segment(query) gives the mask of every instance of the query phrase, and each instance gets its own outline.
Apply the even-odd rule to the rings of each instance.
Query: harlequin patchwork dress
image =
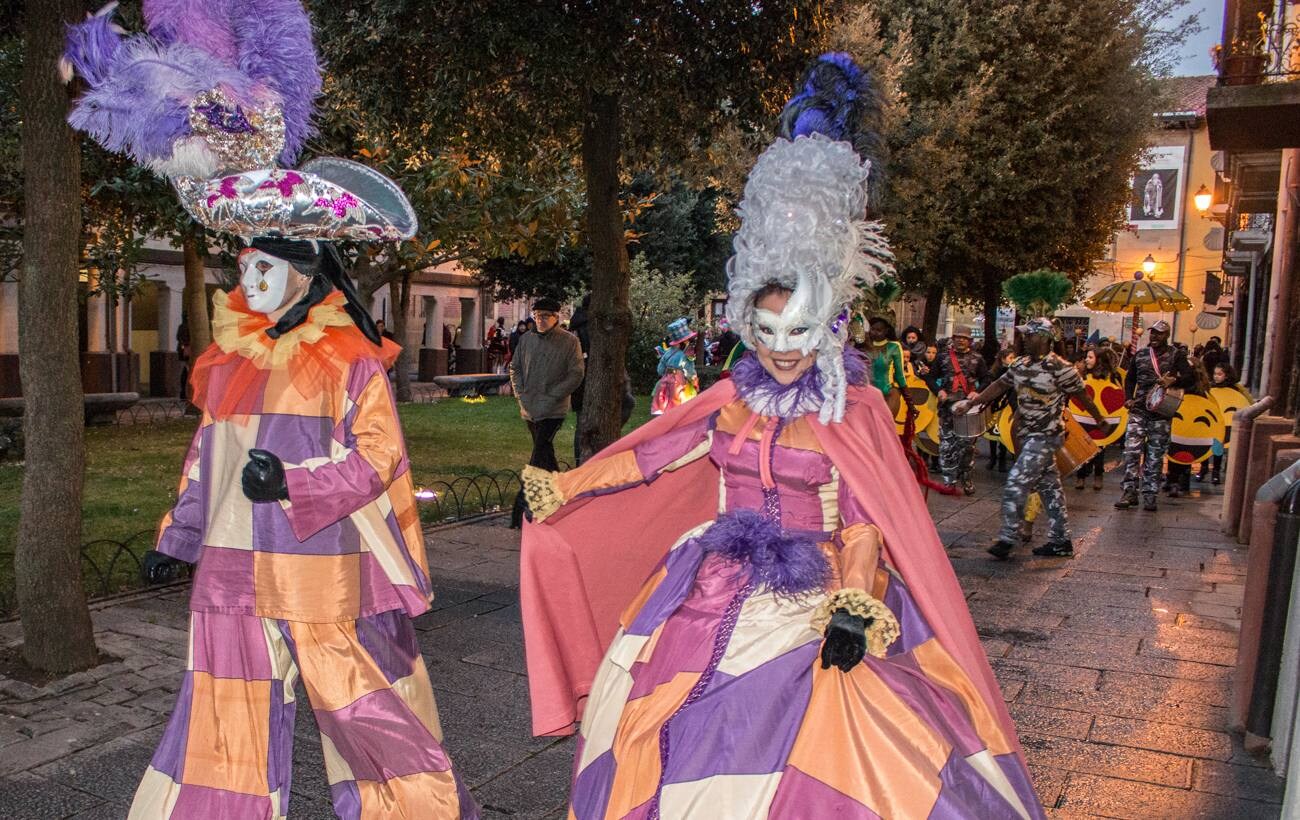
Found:
[[[624,446],[553,479],[563,505],[552,518],[525,531],[523,592],[535,731],[558,734],[583,709],[570,810],[571,818],[1042,818],[1009,720],[921,497],[905,467],[882,396],[871,387],[853,387],[844,423],[821,425],[815,415],[761,416],[745,399],[758,391],[810,389],[815,373],[788,389],[775,384],[751,356],[736,365],[735,383],[720,383],[691,404],[649,425]],[[819,663],[828,600],[851,588],[866,590],[897,618],[897,636],[847,673]],[[611,624],[600,622],[619,572],[634,565],[633,552],[652,567]],[[586,639],[608,648],[594,669]]]
[[[135,797],[130,818],[230,818],[266,820],[288,816],[296,698],[293,685],[301,678],[318,724],[334,808],[340,818],[472,818],[479,813],[445,751],[433,693],[410,618],[429,609],[430,583],[405,448],[385,371],[398,351],[392,342],[377,350],[343,312],[343,295],[336,290],[311,309],[306,322],[272,340],[266,315],[248,311],[241,291],[215,297],[214,344],[196,363],[195,400],[204,414],[186,459],[176,505],[161,524],[158,551],[197,565],[192,592],[189,659],[173,715]],[[240,475],[251,447],[270,450],[284,462],[289,501],[254,504],[241,491]]]

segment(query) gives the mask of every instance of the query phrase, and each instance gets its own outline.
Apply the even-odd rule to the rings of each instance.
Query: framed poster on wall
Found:
[[[1128,222],[1140,230],[1178,229],[1180,222],[1183,197],[1185,148],[1181,146],[1163,146],[1148,149],[1141,168],[1133,177],[1128,208]]]

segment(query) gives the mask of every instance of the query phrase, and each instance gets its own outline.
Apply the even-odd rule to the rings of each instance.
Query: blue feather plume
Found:
[[[882,182],[885,165],[885,144],[880,132],[883,110],[879,89],[868,73],[858,66],[850,55],[844,52],[829,52],[820,56],[807,72],[799,92],[789,100],[781,113],[779,127],[781,137],[789,139],[819,133],[835,140],[851,143],[858,156],[872,162],[868,196],[870,204],[875,205]]]

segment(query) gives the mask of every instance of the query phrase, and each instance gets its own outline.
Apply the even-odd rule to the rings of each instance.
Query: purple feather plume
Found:
[[[698,539],[702,548],[740,565],[751,581],[764,586],[777,595],[795,597],[823,588],[829,577],[829,564],[814,539],[784,532],[778,523],[753,510],[736,510],[723,515]]]
[[[114,28],[111,8],[68,29],[65,59],[88,86],[69,117],[70,125],[93,136],[106,149],[127,153],[143,164],[168,161],[178,140],[191,135],[188,106],[195,96],[218,86],[239,106],[256,109],[274,103],[283,110],[286,143],[280,157],[283,164],[292,166],[312,132],[311,118],[321,86],[320,71],[312,41],[310,22],[299,0],[146,0],[145,13],[150,33],[123,38]]]
[[[99,85],[106,81],[108,69],[112,66],[124,39],[114,25],[111,11],[92,16],[79,24],[68,27],[64,57],[76,73],[92,86]]]
[[[114,51],[73,52],[85,38],[79,37],[81,27],[97,25],[97,17],[71,29],[67,57],[73,65],[92,64],[87,70],[77,69],[88,82],[88,89],[77,102],[68,118],[71,126],[89,134],[108,150],[128,153],[141,164],[168,158],[177,139],[189,134],[188,103],[196,94],[223,83],[235,99],[253,101],[257,96],[247,79],[228,65],[200,51],[183,44],[163,46],[143,34],[124,39]]]
[[[294,165],[306,141],[315,133],[311,123],[316,100],[321,90],[321,72],[313,42],[310,20],[299,0],[145,0],[144,9],[149,33],[164,43],[185,43],[214,55],[234,66],[253,83],[262,85],[274,92],[282,107],[285,124],[285,146],[280,161],[287,166]]]

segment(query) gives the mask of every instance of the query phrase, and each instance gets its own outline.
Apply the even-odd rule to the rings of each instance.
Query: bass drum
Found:
[[[1062,444],[1056,454],[1056,464],[1062,478],[1068,476],[1096,456],[1100,449],[1091,436],[1078,421],[1074,419],[1067,407],[1062,416],[1065,433]],[[998,417],[998,425],[1002,443],[1014,454],[1016,450],[1014,440],[1014,413],[1008,405]]]

